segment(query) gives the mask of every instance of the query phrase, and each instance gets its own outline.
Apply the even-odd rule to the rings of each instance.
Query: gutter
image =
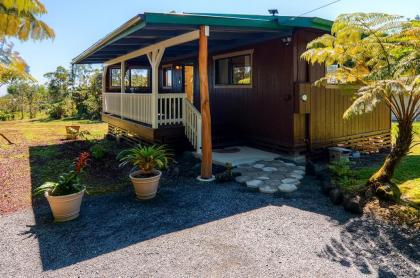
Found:
[[[144,16],[139,14],[125,23],[121,26],[112,32],[107,35],[103,38],[84,51],[79,55],[77,57],[73,58],[71,64],[77,64],[93,53],[97,51],[108,44],[108,43],[116,38],[116,37],[125,32],[131,28],[144,21],[143,17]]]

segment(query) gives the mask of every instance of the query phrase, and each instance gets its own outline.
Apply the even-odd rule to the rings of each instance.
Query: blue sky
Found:
[[[329,0],[306,1],[302,0],[216,0],[209,1],[192,0],[123,0],[115,1],[93,0],[41,0],[48,10],[48,14],[41,17],[56,31],[56,37],[53,41],[31,42],[15,42],[15,50],[19,52],[29,64],[31,74],[41,83],[45,82],[42,74],[54,70],[58,65],[68,66],[72,59],[95,42],[137,14],[145,12],[169,12],[173,10],[180,12],[207,12],[261,14],[267,14],[267,9],[277,8],[280,15],[298,15],[333,1]],[[337,3],[304,16],[316,16],[333,20],[339,13],[361,12],[383,12],[397,14],[412,18],[420,12],[419,0],[406,0],[402,1],[390,0],[342,0]],[[5,88],[1,87],[0,95],[5,93]]]

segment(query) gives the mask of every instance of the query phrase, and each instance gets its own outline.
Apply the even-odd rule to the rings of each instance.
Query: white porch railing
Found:
[[[111,114],[120,115],[121,107],[121,100],[120,98],[121,94],[119,93],[104,93],[103,96],[103,112],[109,113]]]
[[[185,94],[174,93],[170,94],[158,94],[158,125],[160,126],[164,125],[177,124],[183,124],[183,108],[186,96]]]
[[[196,150],[198,153],[201,149],[201,142],[202,144],[201,135],[201,114],[189,101],[185,101],[185,110],[184,119],[185,133],[188,139]]]
[[[158,94],[157,113],[157,121],[159,126],[178,124],[183,124],[185,128],[185,134],[191,143],[198,152],[201,148],[201,113],[188,101],[186,101],[186,94],[174,93]],[[116,93],[103,93],[103,112],[121,116],[122,118],[136,121],[150,125],[152,125],[154,117],[152,113],[152,94]]]

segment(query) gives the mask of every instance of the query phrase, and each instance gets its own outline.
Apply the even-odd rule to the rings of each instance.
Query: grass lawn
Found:
[[[399,186],[404,198],[416,204],[416,205],[420,205],[420,145],[415,145],[411,150],[408,156],[404,158],[400,165],[398,167],[395,173],[393,180]],[[369,178],[379,167],[368,167],[366,168],[358,169],[357,172],[358,179],[365,180]],[[414,124],[414,143],[420,143],[420,121]],[[392,128],[393,139],[394,141],[398,130],[397,125],[393,123]]]
[[[113,142],[108,142],[103,138],[107,132],[107,124],[101,122],[85,120],[59,120],[37,119],[35,120],[25,120],[0,122],[0,184],[5,186],[0,186],[0,214],[15,211],[20,208],[29,207],[32,203],[32,190],[47,181],[57,181],[58,175],[69,170],[75,158],[83,151],[89,151],[92,146],[100,142],[106,146],[107,150],[105,157],[101,159],[91,159],[90,164],[86,171],[84,181],[90,194],[98,194],[112,191],[116,191],[129,184],[126,171],[118,168],[118,163],[115,158],[117,153],[121,150],[119,146]],[[66,140],[65,125],[81,125],[80,130],[87,130],[91,134],[87,136],[88,141],[84,140]]]

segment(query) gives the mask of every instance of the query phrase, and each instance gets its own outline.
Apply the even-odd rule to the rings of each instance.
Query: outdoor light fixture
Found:
[[[289,44],[292,40],[293,39],[289,36],[281,38],[281,41],[287,45],[289,45]]]
[[[268,11],[272,16],[276,16],[274,15],[278,14],[278,10],[276,9],[269,9]]]

